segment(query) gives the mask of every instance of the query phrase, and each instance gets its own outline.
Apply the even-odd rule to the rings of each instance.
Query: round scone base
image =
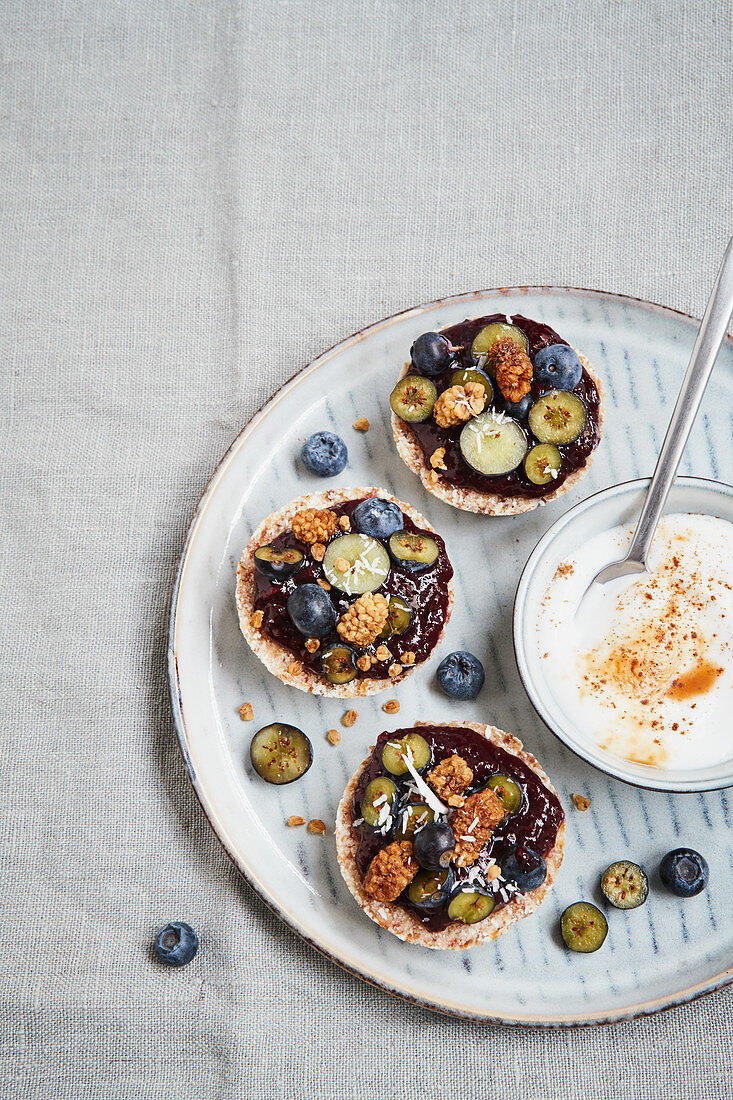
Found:
[[[268,516],[255,531],[240,559],[237,570],[236,603],[241,631],[252,650],[272,674],[284,683],[314,695],[347,698],[362,697],[393,688],[428,660],[441,641],[453,607],[452,583],[448,582],[448,604],[442,630],[428,658],[405,668],[398,676],[384,679],[357,678],[349,683],[338,685],[330,684],[325,678],[302,666],[295,655],[262,633],[253,625],[255,581],[254,550],[264,543],[268,543],[289,528],[296,513],[307,508],[326,509],[345,502],[370,497],[379,497],[395,503],[419,528],[439,535],[426,518],[415,509],[381,488],[368,487],[364,488],[336,488],[300,497]]]
[[[512,925],[535,912],[540,906],[558,873],[563,857],[565,822],[561,824],[553,846],[546,855],[547,875],[543,884],[529,894],[518,896],[474,926],[454,922],[440,932],[432,932],[412,913],[398,905],[376,901],[365,892],[356,864],[358,837],[351,821],[351,803],[362,772],[370,758],[366,758],[348,784],[338,807],[335,832],[338,860],[342,875],[352,895],[370,919],[403,941],[433,949],[463,950],[497,938]],[[527,751],[516,737],[497,728],[478,723],[449,721],[442,723],[417,722],[415,726],[435,725],[447,728],[467,728],[476,732],[519,759],[534,771],[548,789],[557,796],[557,792],[535,757]]]
[[[585,465],[572,472],[558,488],[542,497],[531,498],[516,496],[505,497],[468,487],[456,486],[444,480],[429,464],[408,425],[392,412],[391,419],[393,436],[399,455],[411,471],[417,475],[427,491],[449,505],[464,511],[488,515],[514,515],[530,511],[551,501],[571,488],[588,472],[602,440],[603,412],[605,393],[602,382],[586,358],[575,349],[583,366],[595,384],[599,394],[598,426],[599,443],[586,460]],[[409,373],[410,363],[404,365],[400,378]],[[436,472],[438,476],[437,481],[432,478]]]

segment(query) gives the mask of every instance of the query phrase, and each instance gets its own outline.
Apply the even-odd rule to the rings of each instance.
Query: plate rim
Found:
[[[292,374],[254,412],[219,460],[206,484],[188,525],[177,567],[169,604],[167,644],[167,678],[174,729],[192,789],[208,823],[225,853],[249,886],[278,918],[302,939],[330,961],[354,976],[411,1004],[456,1018],[507,1026],[548,1028],[601,1026],[643,1017],[688,1003],[733,983],[733,965],[710,980],[692,985],[671,997],[666,996],[628,1006],[615,1012],[606,1010],[578,1015],[499,1015],[450,1007],[444,1003],[410,994],[340,958],[291,919],[257,879],[257,875],[227,843],[215,824],[215,808],[201,787],[189,751],[175,644],[179,595],[192,545],[209,503],[228,464],[260,422],[279,402],[283,396],[329,359],[376,332],[408,317],[444,306],[496,297],[558,294],[630,305],[698,327],[701,321],[690,314],[640,297],[590,288],[552,285],[487,288],[445,296],[403,309],[368,325],[331,345]],[[733,348],[733,337],[727,334],[724,340]]]

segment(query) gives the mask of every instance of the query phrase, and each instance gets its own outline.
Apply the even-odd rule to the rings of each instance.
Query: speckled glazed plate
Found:
[[[522,688],[515,666],[511,625],[514,594],[522,567],[543,532],[570,505],[606,485],[650,474],[694,342],[696,322],[672,311],[624,297],[560,288],[521,288],[464,295],[419,307],[378,323],[326,352],[294,377],[245,427],[215,472],[190,527],[173,596],[169,653],[170,686],[177,732],[196,793],[220,841],[249,883],[286,923],[317,948],[354,973],[394,993],[440,1010],[472,1018],[547,1026],[606,1022],[658,1011],[733,981],[733,923],[729,918],[733,852],[733,811],[727,791],[687,795],[644,791],[605,776],[573,755],[540,722]],[[539,759],[560,791],[568,821],[565,862],[542,910],[494,943],[465,952],[438,952],[402,943],[370,922],[352,899],[340,876],[331,829],[341,791],[379,732],[421,720],[476,719],[515,733]],[[242,549],[264,515],[302,494],[327,485],[381,485],[419,508],[444,536],[456,571],[454,614],[437,656],[396,689],[401,713],[388,717],[380,707],[390,693],[357,701],[358,722],[343,730],[344,701],[311,697],[274,679],[250,652],[239,631],[234,602],[235,567]],[[413,339],[421,332],[493,312],[520,313],[548,323],[590,359],[606,382],[607,412],[604,437],[589,476],[557,501],[520,517],[490,518],[458,512],[431,497],[397,457],[390,435],[388,394]],[[559,934],[559,916],[566,905],[582,897],[600,904],[598,874],[613,860],[628,857],[647,866],[652,882],[648,903],[634,912],[610,911],[608,938],[599,953],[583,956],[566,951]],[[730,481],[733,348],[725,345],[684,459],[681,472]],[[300,782],[280,788],[266,785],[250,769],[247,749],[254,730],[274,720],[290,721],[311,735],[315,764]],[[682,903],[662,890],[654,871],[664,851],[685,844],[704,852],[710,864],[710,886],[703,894]],[[473,650],[486,664],[486,685],[474,704],[453,703],[437,692],[432,675],[440,656],[458,647]],[[298,459],[301,442],[321,427],[339,432],[349,444],[349,465],[329,483],[306,474]],[[326,821],[330,833],[320,837],[284,824],[291,813]],[[592,806],[583,814],[573,807],[571,792],[587,794]],[[255,722],[242,723],[237,710],[245,700],[254,704]],[[331,747],[324,735],[334,726],[342,731],[341,745]],[[351,429],[360,415],[372,422],[366,436]]]

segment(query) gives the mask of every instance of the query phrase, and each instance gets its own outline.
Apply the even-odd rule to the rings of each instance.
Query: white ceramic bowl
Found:
[[[620,524],[636,522],[649,479],[640,479],[612,486],[582,501],[567,512],[550,527],[532,552],[522,573],[515,598],[513,624],[515,653],[520,676],[528,695],[540,717],[562,742],[588,762],[609,775],[644,788],[674,792],[706,791],[733,786],[733,759],[698,770],[672,770],[633,763],[602,749],[564,713],[554,695],[546,674],[547,662],[542,661],[535,627],[541,602],[558,565],[594,535]],[[670,493],[665,512],[708,514],[733,522],[733,487],[719,482],[693,477],[679,477]]]

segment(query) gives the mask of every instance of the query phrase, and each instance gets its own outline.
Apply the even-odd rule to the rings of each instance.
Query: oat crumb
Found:
[[[406,666],[414,665],[416,658],[414,651],[408,651],[400,657],[401,663]]]
[[[340,529],[344,532],[349,532],[351,529],[351,522],[349,516],[343,514],[339,519],[338,524]]]
[[[361,416],[354,422],[353,427],[356,431],[363,432],[367,432],[370,426],[368,418]]]
[[[253,628],[258,629],[262,626],[264,616],[264,612],[261,610],[255,610],[252,615],[250,621]]]
[[[498,865],[494,864],[485,872],[485,877],[487,881],[493,881],[501,876],[501,869]]]
[[[248,702],[241,705],[238,712],[241,720],[247,722],[252,721],[254,716],[253,707],[251,703]]]
[[[382,644],[375,651],[375,657],[377,661],[382,662],[390,659],[392,655],[390,651],[386,646]]]
[[[396,677],[400,675],[403,671],[403,667],[401,664],[393,663],[388,668],[388,673],[390,677]]]
[[[444,447],[439,447],[430,455],[430,465],[435,469],[447,470],[447,468],[444,461],[446,448]]]
[[[309,832],[319,835],[325,834],[326,830],[325,823],[319,819],[313,819],[308,822],[307,828]]]
[[[590,800],[584,795],[572,793],[572,799],[577,809],[583,812],[587,811],[590,805]]]
[[[319,579],[316,583],[326,591],[331,591],[331,586],[329,582],[323,579]]]
[[[325,556],[325,546],[321,543],[317,542],[311,545],[311,554],[314,560],[318,562],[322,562]]]
[[[358,712],[353,709],[349,709],[343,716],[341,720],[343,726],[348,728],[354,725],[358,718]]]
[[[400,707],[399,700],[393,699],[384,703],[382,708],[384,712],[390,714],[394,714],[399,712]]]
[[[296,815],[292,815],[288,818],[286,823],[288,827],[293,827],[300,826],[305,824],[305,818],[301,816]]]
[[[333,745],[339,744],[341,740],[340,732],[336,729],[330,729],[326,735],[326,739]]]
[[[295,660],[289,663],[286,669],[287,674],[296,675],[301,672],[302,667],[300,661]]]
[[[341,557],[337,557],[334,562],[334,568],[339,572],[343,573],[348,572],[350,568],[350,564],[347,559]]]
[[[319,639],[315,638],[310,638],[306,640],[305,645],[306,650],[310,653],[315,653],[319,649],[320,645]]]
[[[361,654],[356,660],[356,665],[361,671],[366,672],[371,668],[373,662],[371,656],[367,654]]]
[[[434,484],[439,481],[439,475],[437,471],[433,469],[429,474],[429,478],[430,482]]]

